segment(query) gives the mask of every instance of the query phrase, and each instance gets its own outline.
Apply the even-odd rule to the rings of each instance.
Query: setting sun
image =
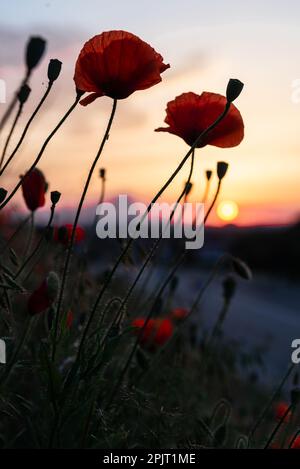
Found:
[[[233,201],[223,201],[218,205],[217,210],[217,214],[220,219],[224,221],[230,221],[235,220],[239,213],[239,209],[237,204]]]

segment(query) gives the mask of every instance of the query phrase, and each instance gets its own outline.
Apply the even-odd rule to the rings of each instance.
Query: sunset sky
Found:
[[[229,77],[238,78],[245,83],[244,91],[236,103],[243,117],[245,125],[245,138],[241,145],[232,149],[209,147],[197,150],[192,199],[199,200],[203,191],[205,169],[214,169],[218,160],[228,161],[230,166],[220,199],[235,201],[239,207],[239,215],[235,222],[243,225],[285,223],[295,220],[299,216],[300,142],[300,93],[296,91],[300,84],[300,4],[297,0],[240,2],[232,0],[203,2],[198,0],[133,1],[71,0],[26,0],[11,0],[1,5],[0,47],[1,51],[0,78],[6,80],[8,102],[24,73],[23,58],[24,45],[29,35],[41,35],[48,40],[47,54],[30,82],[33,92],[18,129],[19,133],[47,84],[46,72],[49,58],[57,58],[63,61],[62,73],[38,119],[34,123],[14,164],[0,184],[7,189],[12,188],[34,158],[44,140],[74,99],[73,71],[76,58],[84,42],[94,35],[106,30],[123,29],[133,32],[152,45],[172,67],[163,74],[163,81],[153,88],[135,93],[127,99],[120,102],[111,134],[99,165],[107,169],[107,199],[126,192],[139,201],[149,201],[176,167],[188,149],[185,143],[173,135],[153,132],[164,123],[166,103],[183,92],[213,91],[224,94]],[[74,206],[79,199],[81,188],[104,131],[112,102],[107,98],[100,98],[86,108],[79,106],[48,147],[39,166],[45,173],[51,189],[63,192],[61,206]],[[177,178],[162,200],[174,202],[185,181],[188,167]],[[89,191],[87,205],[93,204],[98,199],[100,187],[97,170]],[[215,214],[211,218],[211,223],[220,223]],[[15,200],[24,208],[20,195]],[[0,112],[4,112],[5,104],[0,104]]]

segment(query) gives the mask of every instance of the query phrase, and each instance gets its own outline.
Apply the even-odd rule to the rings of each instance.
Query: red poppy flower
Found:
[[[281,420],[286,412],[289,406],[288,405],[286,402],[282,401],[282,402],[277,403],[275,407],[275,416],[277,420]],[[285,421],[287,421],[290,419],[291,415],[290,411],[286,416]]]
[[[163,58],[150,45],[143,41],[138,37],[126,31],[108,31],[96,36],[86,42],[80,53],[76,63],[74,79],[77,89],[84,92],[93,92],[81,101],[81,105],[86,105],[92,102],[97,98],[105,95],[115,99],[122,99],[126,98],[134,92],[138,90],[144,90],[160,82],[161,78],[160,74],[166,70],[170,66],[163,63]]]
[[[53,237],[54,241],[55,241],[64,245],[65,246],[67,246],[71,238],[72,231],[73,229],[73,225],[71,224],[66,224],[62,226],[54,228]],[[77,225],[75,232],[75,237],[74,241],[76,245],[77,244],[80,243],[85,237],[85,231],[82,227],[78,226]]]
[[[28,313],[32,316],[38,314],[42,312],[51,306],[55,299],[57,295],[59,286],[59,281],[56,272],[50,272],[46,279],[40,285],[30,296],[27,303],[27,307]]]
[[[188,145],[192,146],[199,135],[211,125],[223,112],[227,102],[225,97],[218,94],[207,92],[198,95],[192,92],[182,94],[171,101],[167,105],[165,121],[170,127],[161,127],[155,130],[158,131],[168,132],[182,138]],[[235,106],[231,104],[228,113],[220,123],[200,141],[197,147],[203,147],[206,145],[211,145],[224,148],[237,146],[243,140],[244,134],[244,124],[240,113]]]
[[[39,169],[36,168],[31,171],[27,173],[23,179],[22,184],[22,190],[24,199],[27,206],[29,210],[34,211],[38,208],[44,206],[45,202],[45,193],[47,189],[47,184],[45,178],[43,174]]]
[[[173,309],[170,314],[171,318],[175,320],[180,321],[184,319],[188,316],[189,312],[190,311],[186,308],[183,308],[180,307]]]
[[[173,333],[173,322],[169,319],[164,319],[157,318],[149,320],[140,338],[140,345],[153,351],[157,347],[162,346],[169,340]],[[139,334],[140,330],[144,325],[146,320],[143,318],[137,318],[131,323],[137,329],[135,334]]]

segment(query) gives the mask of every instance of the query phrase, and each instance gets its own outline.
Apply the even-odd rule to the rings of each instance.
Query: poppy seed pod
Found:
[[[238,274],[241,278],[248,280],[251,280],[252,278],[252,273],[250,269],[246,263],[240,259],[238,258],[232,258],[232,261],[231,259],[233,269],[237,275]]]
[[[3,189],[5,188],[0,188],[0,203],[2,203],[5,199],[7,194],[7,190]]]
[[[227,172],[229,164],[225,162],[223,162],[222,161],[217,163],[217,175],[220,181],[221,180],[225,177],[225,176]]]
[[[187,182],[185,186],[185,194],[187,195],[191,192],[193,185],[191,182]]]
[[[59,290],[60,283],[59,278],[56,272],[50,271],[46,279],[48,296],[53,302],[56,298]]]
[[[48,66],[48,78],[50,82],[52,82],[56,80],[60,74],[62,65],[62,62],[57,59],[51,59]]]
[[[206,170],[206,179],[209,181],[211,179],[212,175],[212,171],[210,170]]]
[[[226,97],[228,102],[231,103],[236,99],[237,99],[241,92],[242,92],[244,85],[240,80],[236,79],[230,79],[227,86],[226,93]]]
[[[19,91],[17,96],[20,103],[20,104],[24,104],[27,100],[30,94],[31,90],[31,89],[27,84],[23,84],[25,85],[22,85]]]
[[[26,56],[25,58],[28,71],[30,71],[37,66],[41,59],[45,51],[46,46],[46,42],[43,38],[39,37],[30,37],[30,38],[27,44],[26,51]]]
[[[45,202],[46,182],[44,175],[38,168],[34,168],[33,170],[28,172],[23,178],[22,183],[22,190],[24,199],[27,206],[29,210],[34,211],[40,207],[44,206]]]
[[[50,195],[51,201],[53,205],[55,205],[59,202],[61,195],[62,194],[58,191],[52,191]]]
[[[99,173],[100,178],[105,179],[106,172],[105,168],[100,168]]]

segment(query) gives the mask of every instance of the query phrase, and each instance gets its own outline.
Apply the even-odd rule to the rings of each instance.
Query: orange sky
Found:
[[[133,28],[128,17],[124,21],[124,29],[130,29],[152,45],[172,67],[163,74],[162,83],[146,91],[136,93],[119,104],[111,135],[99,165],[107,168],[107,197],[110,198],[119,193],[128,193],[137,200],[149,201],[175,168],[188,149],[185,143],[173,135],[153,132],[155,128],[163,124],[166,102],[185,91],[210,91],[224,93],[228,79],[232,77],[241,79],[245,84],[244,91],[236,103],[243,117],[245,125],[245,138],[240,146],[230,149],[210,147],[197,150],[192,200],[198,200],[203,191],[204,169],[214,169],[218,160],[229,161],[230,167],[224,183],[220,200],[235,200],[241,209],[236,222],[240,224],[261,224],[286,223],[298,217],[300,161],[299,157],[300,143],[299,125],[300,105],[292,100],[293,83],[300,75],[300,66],[297,59],[300,40],[299,27],[286,20],[281,22],[276,18],[265,23],[255,18],[247,21],[241,17],[239,21],[228,21],[189,26],[187,22],[180,27],[171,24],[161,30],[156,26],[155,31],[144,34],[140,25]],[[63,194],[61,205],[71,206],[79,200],[81,188],[103,133],[110,112],[111,100],[102,98],[86,108],[79,107],[50,144],[39,166],[45,173],[52,190],[60,190]],[[27,110],[22,117],[18,131],[19,133],[46,86],[45,73],[48,59],[56,57],[63,61],[63,71],[43,112],[35,123],[14,164],[0,184],[9,190],[37,153],[44,139],[70,104],[74,95],[72,78],[74,62],[84,40],[108,27],[108,21],[99,27],[94,25],[65,40],[56,41],[52,23],[44,35],[50,39],[47,56],[37,71],[32,81],[33,92]],[[18,25],[10,26],[22,30],[19,36],[19,50],[15,50],[16,62],[2,65],[0,74],[8,83],[8,97],[13,91],[22,73],[22,47],[28,31]],[[186,178],[187,166],[164,195],[164,200],[174,202]],[[87,205],[98,199],[99,180],[96,173],[90,188]],[[213,213],[210,223],[220,223]],[[36,32],[42,34],[44,27],[37,25]],[[110,28],[121,27],[110,22]],[[15,200],[23,204],[19,195]],[[73,27],[71,18],[67,27]]]

